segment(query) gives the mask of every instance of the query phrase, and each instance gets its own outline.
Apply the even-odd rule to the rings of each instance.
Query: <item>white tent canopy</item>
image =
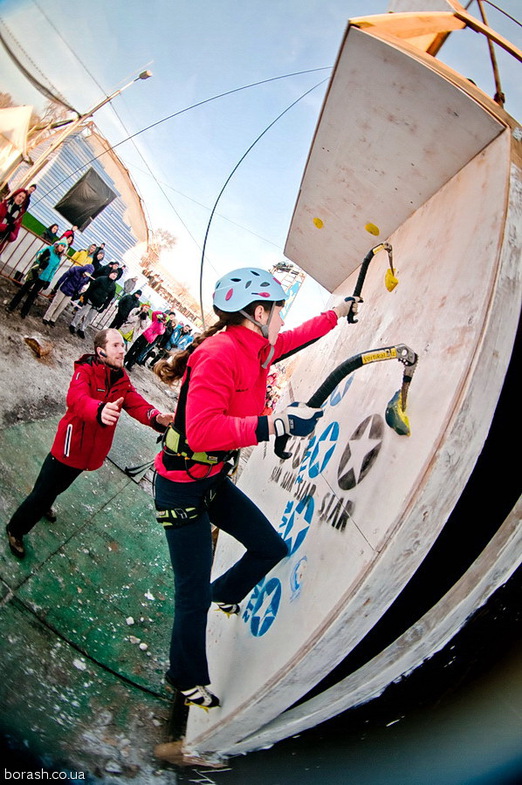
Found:
[[[0,109],[0,181],[2,182],[6,179],[16,163],[21,161],[26,152],[26,143],[32,110],[32,106],[20,106]]]

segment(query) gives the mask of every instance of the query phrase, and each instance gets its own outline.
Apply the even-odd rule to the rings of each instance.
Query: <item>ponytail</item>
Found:
[[[216,323],[203,333],[195,338],[193,342],[184,350],[178,351],[170,351],[166,359],[159,360],[153,367],[154,373],[165,383],[169,385],[175,381],[182,378],[185,372],[188,360],[193,351],[207,338],[212,336],[227,326],[229,320],[220,318]]]

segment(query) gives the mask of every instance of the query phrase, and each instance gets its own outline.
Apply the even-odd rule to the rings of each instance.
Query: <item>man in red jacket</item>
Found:
[[[21,559],[26,555],[23,536],[31,530],[42,516],[53,522],[57,517],[51,508],[57,496],[66,490],[82,472],[96,470],[102,465],[111,447],[115,430],[122,408],[136,420],[162,433],[173,418],[173,414],[162,414],[142,397],[134,388],[123,366],[125,351],[121,334],[116,329],[106,329],[97,333],[94,340],[94,354],[82,356],[75,364],[75,369],[66,397],[67,411],[59,423],[51,450],[44,462],[32,491],[16,511],[6,527],[10,548],[13,554]]]

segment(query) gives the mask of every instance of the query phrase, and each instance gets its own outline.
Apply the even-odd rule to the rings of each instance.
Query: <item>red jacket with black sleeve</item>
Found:
[[[105,425],[101,423],[100,412],[103,405],[124,398],[123,407],[128,414],[141,423],[150,426],[159,432],[163,432],[164,428],[156,423],[156,415],[161,413],[145,400],[134,388],[125,370],[114,370],[102,363],[93,355],[85,355],[74,363],[75,370],[66,397],[67,411],[60,421],[50,453],[59,461],[69,466],[84,470],[95,470],[101,466],[111,447],[116,425]]]

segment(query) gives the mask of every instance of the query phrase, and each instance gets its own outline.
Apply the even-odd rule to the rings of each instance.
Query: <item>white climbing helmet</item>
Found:
[[[240,311],[254,301],[278,302],[286,299],[286,294],[281,285],[272,274],[265,270],[259,268],[245,267],[230,272],[217,281],[213,297],[213,304],[221,311],[231,313]]]

